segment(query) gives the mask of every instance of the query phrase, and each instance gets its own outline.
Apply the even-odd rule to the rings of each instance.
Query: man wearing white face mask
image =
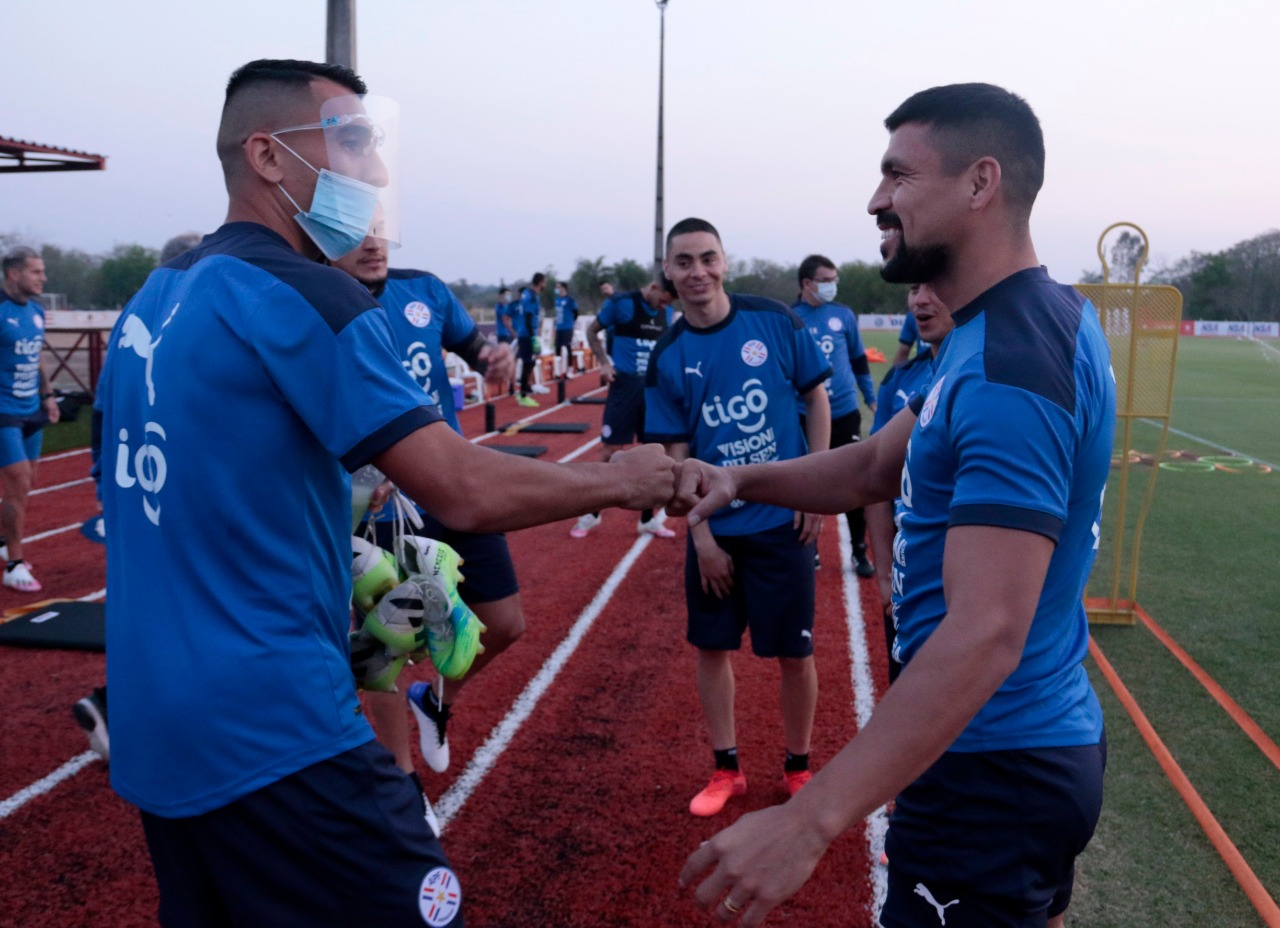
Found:
[[[825,256],[814,254],[807,257],[799,264],[798,277],[801,290],[797,301],[792,307],[818,343],[832,368],[832,377],[825,383],[831,407],[831,449],[861,440],[861,417],[857,395],[859,390],[872,414],[876,409],[875,387],[858,329],[857,318],[849,307],[835,302],[838,285],[838,273],[835,264]],[[866,523],[863,509],[859,508],[846,513],[852,541],[856,574],[861,577],[872,577],[876,569],[867,557]]]
[[[372,463],[449,528],[473,533],[512,530],[609,506],[642,509],[665,504],[674,489],[674,463],[653,446],[618,456],[609,464],[557,465],[504,455],[474,445],[452,430],[402,364],[386,314],[366,287],[324,261],[360,244],[379,205],[393,239],[385,125],[361,80],[347,68],[304,61],[259,59],[237,70],[228,83],[216,143],[229,199],[226,223],[189,251],[153,272],[121,315],[99,383],[103,412],[103,504],[107,552],[107,673],[111,694],[111,782],[118,793],[139,808],[159,887],[159,920],[162,925],[462,926],[460,887],[424,817],[421,793],[375,740],[358,702],[349,645],[352,555],[350,473]]]

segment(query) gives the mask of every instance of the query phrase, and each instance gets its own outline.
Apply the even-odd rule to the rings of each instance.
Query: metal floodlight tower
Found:
[[[664,77],[665,55],[665,10],[669,0],[654,0],[660,14],[660,57],[658,107],[656,179],[654,242],[654,261],[653,272],[656,279],[661,274],[664,251],[663,243],[664,227],[664,183],[663,168],[664,146]]]
[[[356,70],[356,0],[328,0],[327,7],[326,51],[325,58],[326,63],[344,66],[354,71]]]

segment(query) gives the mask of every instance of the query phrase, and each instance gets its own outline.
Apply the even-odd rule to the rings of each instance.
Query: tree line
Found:
[[[1280,231],[1272,230],[1217,252],[1194,252],[1169,264],[1142,268],[1141,282],[1173,285],[1183,293],[1185,319],[1280,321]],[[46,244],[38,248],[46,265],[49,292],[64,293],[69,306],[82,309],[119,308],[140,288],[147,275],[157,266],[159,250],[136,244],[117,245],[108,252],[98,254]],[[637,289],[650,280],[648,265],[629,258],[610,263],[600,257],[580,258],[566,279],[582,313],[594,314],[604,302],[598,284],[608,279],[618,291]],[[905,310],[906,287],[882,281],[878,264],[855,261],[840,263],[837,300],[864,314],[894,314]],[[798,294],[797,264],[785,264],[765,259],[730,259],[725,285],[729,291],[758,294],[793,304]],[[1123,231],[1110,246],[1109,274],[1113,282],[1130,281],[1143,253],[1141,238]],[[493,306],[504,279],[495,284],[480,284],[461,279],[450,284],[463,304],[474,310]],[[548,284],[542,299],[548,309],[553,305],[557,275],[554,268],[547,267]],[[0,252],[27,242],[20,235],[0,233]],[[1084,271],[1081,282],[1101,282],[1101,272]],[[516,280],[509,285],[515,290],[526,281]]]

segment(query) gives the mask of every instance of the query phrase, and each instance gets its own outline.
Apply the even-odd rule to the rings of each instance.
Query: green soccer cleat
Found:
[[[396,680],[408,661],[408,654],[393,655],[382,642],[362,630],[349,634],[350,663],[358,688],[374,692],[397,692]]]
[[[390,553],[358,536],[352,536],[352,602],[359,616],[363,617],[372,611],[379,600],[388,592],[400,583],[400,574],[394,558]]]
[[[424,623],[426,627],[426,655],[419,651],[414,660],[429,656],[435,668],[447,678],[456,680],[466,675],[478,654],[484,651],[479,637],[486,629],[473,611],[462,601],[456,588],[464,578],[460,569],[463,562],[451,546],[435,540],[418,536],[405,538],[405,569],[413,576],[418,577],[442,595],[444,609],[424,611]]]

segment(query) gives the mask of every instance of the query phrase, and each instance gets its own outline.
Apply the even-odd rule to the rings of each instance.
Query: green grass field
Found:
[[[1274,740],[1280,734],[1280,574],[1274,559],[1280,550],[1280,473],[1247,466],[1236,471],[1158,469],[1153,501],[1143,536],[1137,599],[1144,608]],[[1092,660],[1088,666],[1106,714],[1109,749],[1105,804],[1098,832],[1078,866],[1077,887],[1067,923],[1076,928],[1256,927],[1263,922],[1152,755]],[[1270,893],[1280,894],[1280,773],[1166,648],[1144,626],[1094,626],[1094,637],[1200,795]],[[1228,448],[1261,462],[1280,465],[1280,344],[1184,337],[1179,345],[1172,427],[1167,450],[1223,456]],[[1140,423],[1133,430],[1135,446],[1154,451],[1159,429]],[[1118,470],[1112,472],[1103,540],[1115,526]],[[1149,466],[1131,469],[1129,513],[1147,482]],[[1089,593],[1097,596],[1107,584],[1098,582],[1111,545],[1104,543]],[[866,340],[892,356],[895,339],[886,333],[872,333]]]

